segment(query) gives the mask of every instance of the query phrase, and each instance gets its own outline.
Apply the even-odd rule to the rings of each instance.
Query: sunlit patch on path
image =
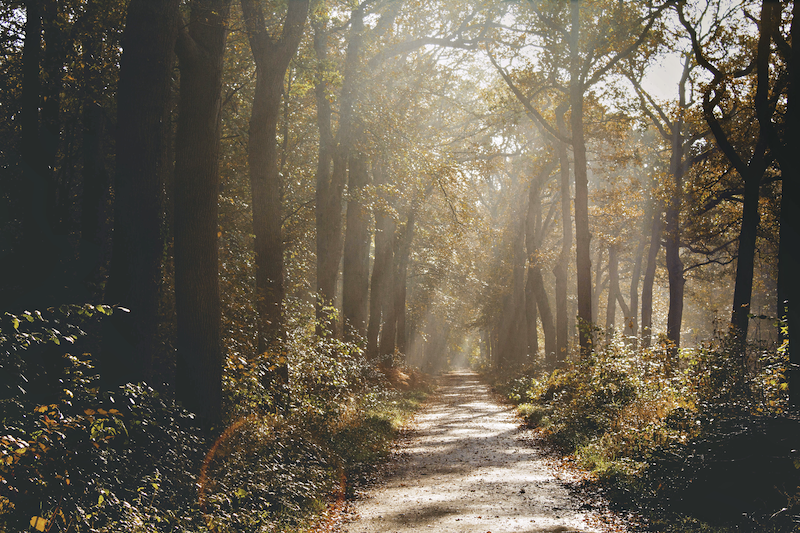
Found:
[[[427,530],[441,532],[539,532],[598,531],[589,525],[591,517],[569,493],[564,483],[554,477],[541,452],[520,438],[519,422],[510,407],[499,405],[473,372],[451,372],[443,377],[438,397],[417,417],[415,435],[407,444],[403,461],[384,484],[368,492],[355,505],[357,519],[343,526],[341,531],[349,533],[385,533]]]

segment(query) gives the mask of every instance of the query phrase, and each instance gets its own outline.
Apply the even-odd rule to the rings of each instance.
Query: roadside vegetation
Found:
[[[226,367],[226,417],[218,427],[203,427],[194,415],[144,383],[104,390],[92,354],[68,355],[63,348],[85,348],[90,338],[84,334],[114,309],[102,306],[66,306],[58,310],[4,316],[0,336],[0,365],[3,371],[3,397],[0,412],[0,531],[144,532],[157,531],[304,531],[319,521],[326,511],[386,456],[399,428],[422,403],[430,388],[420,375],[395,369],[387,377],[365,361],[357,347],[337,342],[336,349],[308,332],[295,331],[289,390],[284,391],[284,409],[278,411],[260,380],[269,370],[260,359]]]
[[[729,337],[676,354],[665,341],[649,348],[637,347],[636,339],[617,338],[588,355],[571,360],[562,368],[549,372],[535,366],[512,375],[492,374],[497,388],[515,405],[528,426],[540,428],[548,440],[588,471],[618,508],[639,512],[652,531],[797,531],[800,526],[800,459],[796,445],[800,440],[800,420],[788,414],[785,379],[786,361],[782,350],[751,345],[744,349]]]

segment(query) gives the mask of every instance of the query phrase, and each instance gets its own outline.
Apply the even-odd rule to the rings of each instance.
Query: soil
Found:
[[[609,514],[598,495],[574,491],[577,476],[545,449],[533,430],[522,427],[511,406],[500,404],[473,371],[455,371],[442,376],[437,394],[417,416],[409,437],[400,444],[382,481],[361,493],[354,503],[350,513],[351,520],[339,525],[342,533],[382,533],[420,531],[480,533],[523,532],[592,532],[625,531],[623,523]]]

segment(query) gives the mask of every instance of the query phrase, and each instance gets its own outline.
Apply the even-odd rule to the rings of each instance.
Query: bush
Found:
[[[297,330],[289,345],[290,387],[285,411],[275,415],[274,391],[267,390],[261,377],[269,369],[258,359],[240,366],[234,357],[225,370],[230,418],[225,430],[210,434],[196,424],[193,415],[144,384],[130,384],[112,391],[100,391],[90,355],[75,356],[68,353],[90,324],[113,310],[103,306],[71,306],[54,311],[5,316],[0,333],[3,396],[0,417],[5,429],[0,436],[0,531],[21,531],[31,527],[41,531],[262,531],[294,525],[322,506],[333,491],[341,492],[343,480],[362,472],[386,454],[403,416],[420,404],[416,391],[403,395],[386,387],[384,378],[362,356],[357,346]],[[39,388],[49,382],[60,384],[45,403]]]
[[[596,479],[607,485],[608,493],[617,504],[644,511],[658,530],[711,530],[700,519],[768,531],[794,531],[800,520],[800,460],[797,456],[797,444],[800,440],[800,420],[788,415],[785,378],[786,353],[762,346],[743,346],[734,339],[723,338],[694,350],[684,350],[676,360],[665,343],[649,349],[635,349],[619,339],[587,357],[549,375],[519,377],[501,386],[529,425],[542,427],[554,442],[576,455],[580,464],[595,473]]]

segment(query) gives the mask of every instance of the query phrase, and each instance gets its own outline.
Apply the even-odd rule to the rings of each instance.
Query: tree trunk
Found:
[[[605,285],[603,278],[603,257],[605,248],[598,245],[596,261],[594,265],[594,281],[592,293],[591,323],[594,324],[599,322],[599,301]]]
[[[570,203],[571,196],[570,187],[569,162],[566,142],[557,141],[557,149],[559,158],[560,172],[561,217],[562,227],[562,247],[556,265],[553,270],[556,280],[555,288],[556,298],[556,365],[560,366],[565,362],[567,355],[569,332],[569,326],[567,302],[568,267],[572,243],[572,227]],[[564,120],[565,108],[559,108],[557,116],[557,126],[562,135],[566,135],[567,129]]]
[[[647,239],[646,228],[646,222],[643,222],[641,233],[634,260],[634,265],[631,277],[629,297],[630,299],[630,309],[626,314],[623,334],[627,337],[630,343],[635,344],[638,331],[639,295],[639,286],[643,261],[643,257]],[[654,202],[650,203],[651,209],[645,211],[645,221],[649,216]]]
[[[389,214],[380,211],[375,213],[376,229],[374,238],[375,246],[375,258],[370,283],[369,321],[367,335],[367,354],[369,358],[376,359],[379,354],[379,347],[378,343],[381,332],[382,316],[384,319],[385,302],[391,293],[390,289],[391,285],[393,258],[394,222]],[[373,166],[375,182],[378,187],[387,183],[388,178],[382,162],[376,161]]]
[[[606,332],[606,341],[609,342],[613,339],[616,319],[617,294],[619,291],[619,265],[618,252],[615,245],[608,246],[608,295],[607,299],[605,328]]]
[[[317,320],[316,331],[319,336],[330,332],[329,313],[323,311],[320,289],[320,276],[324,277],[331,269],[329,256],[333,254],[331,247],[335,247],[336,243],[329,240],[335,238],[336,223],[341,214],[341,200],[344,184],[331,183],[331,170],[335,141],[332,130],[332,113],[331,104],[328,98],[327,68],[328,58],[328,33],[324,22],[314,22],[314,47],[317,58],[317,78],[315,84],[315,93],[317,108],[317,124],[320,136],[316,177],[316,207],[315,211],[317,232],[316,241],[317,263],[317,295],[316,314]],[[323,282],[327,287],[331,283],[327,279]],[[338,269],[338,259],[335,268]]]
[[[512,263],[513,273],[510,306],[508,346],[509,351],[508,360],[514,365],[522,365],[526,360],[528,339],[526,313],[525,291],[525,276],[526,266],[525,241],[526,237],[525,224],[520,220],[513,236]]]
[[[591,326],[592,322],[592,284],[590,246],[591,237],[589,227],[588,204],[588,180],[583,118],[584,87],[580,72],[578,58],[580,30],[580,1],[571,0],[570,63],[570,82],[571,132],[574,161],[575,191],[575,219],[577,258],[576,267],[577,271],[578,323],[581,351],[585,356],[592,350]]]
[[[789,403],[796,408],[800,403],[800,278],[797,274],[800,270],[800,246],[797,246],[796,236],[800,234],[800,160],[800,153],[796,148],[800,143],[800,54],[794,52],[789,59],[789,81],[785,138],[780,160],[782,181],[780,224],[778,291],[777,313],[781,321],[781,336],[787,344],[789,362],[787,376],[789,388]],[[794,1],[790,34],[791,42],[797,43],[800,38],[800,3]]]
[[[248,159],[252,197],[253,225],[256,271],[256,307],[258,314],[258,352],[278,361],[286,361],[281,357],[284,334],[283,318],[284,282],[284,267],[282,229],[283,183],[279,167],[277,128],[281,110],[281,102],[286,72],[300,42],[308,10],[308,0],[292,0],[288,2],[287,14],[280,39],[273,40],[266,26],[261,4],[254,0],[241,0],[247,33],[256,67],[256,84],[249,127]],[[275,377],[279,382],[288,383],[288,368],[285,362],[275,362],[277,369]]]
[[[758,208],[759,200],[759,191],[762,174],[757,168],[755,174],[745,178],[745,187],[741,226],[740,230],[731,324],[734,329],[734,334],[740,343],[744,344],[747,339],[752,291],[757,236],[760,217]]]
[[[541,321],[545,338],[545,362],[548,368],[555,368],[558,362],[557,357],[557,343],[556,330],[553,319],[552,312],[545,288],[540,264],[537,255],[539,245],[541,241],[541,188],[549,173],[549,170],[538,178],[531,181],[529,193],[525,240],[529,262],[525,295],[528,314],[527,333],[530,346],[536,348],[534,354],[538,354],[537,313]]]
[[[527,355],[534,360],[538,358],[539,352],[538,323],[538,315],[536,298],[534,290],[534,277],[532,273],[532,267],[529,265],[526,278],[525,295],[525,301],[527,325]],[[550,354],[545,353],[545,358]]]
[[[407,354],[406,309],[407,277],[412,242],[414,236],[416,215],[414,205],[410,209],[400,242],[397,255],[397,268],[395,276],[395,312],[397,319],[397,330],[396,334],[397,342],[397,351],[401,354]]]
[[[219,420],[221,413],[221,383],[223,358],[220,342],[220,298],[218,278],[218,211],[221,85],[230,0],[193,0],[189,25],[179,37],[176,49],[180,60],[181,81],[178,126],[176,137],[175,189],[175,255],[177,339],[176,396],[186,408],[197,413],[200,418],[209,423]]]
[[[367,333],[369,294],[370,212],[364,204],[364,190],[369,181],[366,158],[360,154],[353,154],[350,159],[349,182],[348,186],[349,196],[347,205],[345,242],[344,248],[342,307],[343,313],[343,331],[346,340],[353,340],[365,338]]]
[[[645,349],[651,345],[652,329],[653,291],[657,262],[657,258],[661,245],[661,238],[663,227],[662,216],[662,212],[657,201],[654,201],[653,219],[651,228],[650,243],[648,251],[646,271],[643,279],[642,296],[642,344]]]
[[[318,189],[317,202],[317,317],[320,322],[330,322],[331,333],[335,334],[335,323],[329,319],[326,309],[334,306],[339,267],[342,257],[342,196],[347,174],[347,164],[353,140],[352,135],[353,110],[356,94],[357,74],[364,32],[363,9],[359,7],[352,11],[350,37],[347,49],[339,112],[339,126],[336,136],[336,141],[332,143],[330,156],[333,166],[330,175],[330,180],[321,195]],[[327,99],[327,94],[322,94],[322,98]],[[323,176],[318,176],[318,185]]]
[[[169,101],[173,56],[179,22],[178,0],[143,1],[132,0],[128,8],[120,70],[117,109],[117,148],[112,258],[106,299],[130,309],[130,313],[115,313],[110,322],[111,328],[105,338],[104,354],[115,357],[111,370],[113,382],[135,381],[143,378],[153,382],[161,379],[153,374],[153,356],[157,340],[157,324],[162,252],[161,229],[161,169],[166,163],[162,158],[169,130],[164,118]]]
[[[676,358],[680,346],[680,341],[685,283],[683,265],[680,255],[681,236],[680,223],[680,213],[683,195],[684,167],[684,153],[683,116],[679,115],[672,125],[670,172],[672,179],[673,190],[665,212],[665,250],[669,284],[669,307],[667,325],[667,338],[671,343],[669,350],[671,360]],[[687,58],[684,68],[684,73],[679,84],[679,113],[683,113],[686,108],[685,84],[688,78],[689,62]]]
[[[83,125],[83,175],[81,217],[81,239],[88,245],[99,245],[98,237],[100,222],[101,202],[108,187],[108,181],[103,160],[103,137],[105,133],[105,121],[102,107],[99,102],[102,95],[102,80],[100,75],[102,62],[102,40],[96,31],[86,31],[81,42],[84,80]],[[97,17],[98,5],[97,0],[91,0],[87,6],[87,17],[91,23]]]
[[[532,289],[535,298],[543,328],[545,340],[545,358],[548,368],[554,368],[557,363],[556,356],[556,335],[552,312],[543,279],[541,269],[537,266],[529,268],[528,272],[529,278],[533,278]]]
[[[380,291],[382,301],[381,306],[382,326],[381,324],[379,353],[382,357],[383,365],[392,366],[396,344],[397,320],[395,298],[395,258],[397,242],[396,233],[397,225],[394,219],[389,215],[383,215],[386,217],[382,224],[383,238],[389,240],[383,244],[386,248],[385,269],[385,280]]]

